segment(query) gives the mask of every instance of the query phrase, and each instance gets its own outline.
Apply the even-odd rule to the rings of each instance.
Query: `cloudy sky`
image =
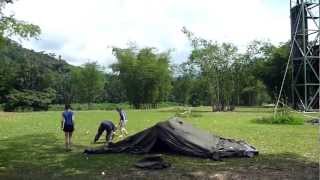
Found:
[[[21,41],[23,46],[38,51],[44,51],[60,55],[70,63],[75,65],[79,65],[89,61],[97,61],[105,67],[116,61],[111,52],[111,46],[125,47],[130,42],[136,42],[139,47],[150,46],[155,47],[162,51],[174,48],[171,60],[175,63],[185,61],[190,51],[189,43],[181,31],[183,26],[201,37],[222,42],[231,42],[243,49],[251,40],[269,40],[273,43],[288,41],[290,32],[288,0],[191,0],[87,0],[18,0],[12,5],[7,6],[6,13],[10,14],[14,13],[16,18],[39,25],[43,29],[39,40]]]

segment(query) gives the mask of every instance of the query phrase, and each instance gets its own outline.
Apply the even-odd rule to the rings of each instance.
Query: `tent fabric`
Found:
[[[235,141],[237,140],[223,138],[209,133],[193,127],[191,124],[187,123],[180,118],[175,117],[163,122],[160,122],[153,126],[116,143],[105,146],[95,149],[89,149],[85,150],[85,153],[90,154],[119,153],[145,154],[150,153],[170,153],[209,158],[217,160],[224,157],[252,157],[258,154],[258,151],[252,146],[243,141]]]
[[[172,165],[169,163],[164,161],[160,154],[154,154],[156,155],[151,155],[147,156],[135,163],[135,167],[143,169],[164,169],[169,167]]]

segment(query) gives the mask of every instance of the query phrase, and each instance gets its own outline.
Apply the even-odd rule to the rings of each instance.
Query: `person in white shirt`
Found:
[[[128,133],[126,129],[126,124],[128,120],[127,119],[126,113],[120,108],[116,108],[117,112],[118,112],[120,117],[119,124],[119,128],[121,135],[118,137],[122,137],[128,135]]]

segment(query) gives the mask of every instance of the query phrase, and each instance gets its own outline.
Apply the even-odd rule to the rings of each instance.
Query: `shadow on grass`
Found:
[[[297,154],[288,152],[289,153],[269,154],[261,154],[253,158],[227,158],[220,161],[214,161],[206,159],[191,158],[179,156],[171,156],[170,162],[176,165],[179,170],[177,172],[186,172],[181,174],[183,176],[190,177],[190,179],[200,179],[204,177],[213,177],[218,174],[222,175],[223,179],[287,179],[302,180],[300,179],[309,180],[319,180],[319,164],[316,162],[306,160],[305,158]]]
[[[129,159],[135,159],[134,156],[129,158],[129,155],[112,154],[101,156],[86,156],[82,153],[87,146],[73,144],[73,150],[70,152],[66,152],[64,148],[63,141],[57,139],[56,135],[47,133],[48,134],[37,134],[21,136],[0,140],[0,179],[59,179],[63,178],[86,179],[90,179],[95,176],[101,176],[101,171],[111,172],[117,172],[122,169],[130,166]]]
[[[207,159],[194,158],[174,155],[164,155],[164,159],[172,163],[173,167],[162,171],[154,171],[138,170],[133,168],[133,164],[143,157],[138,155],[120,154],[115,154],[95,155],[87,156],[81,153],[87,147],[80,145],[74,145],[73,152],[65,152],[62,141],[57,139],[54,134],[35,134],[33,135],[20,136],[4,140],[0,140],[0,179],[178,179],[197,179],[206,178],[217,173],[223,174],[231,179],[236,175],[238,179],[253,179],[318,179],[319,167],[316,162],[305,161],[303,157],[299,155],[290,153],[276,154],[263,154],[253,158],[238,158],[226,159],[222,161],[214,161]],[[105,175],[100,174],[105,171]]]

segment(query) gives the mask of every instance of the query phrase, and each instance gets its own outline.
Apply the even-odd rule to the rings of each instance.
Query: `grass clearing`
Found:
[[[284,178],[295,179],[319,179],[319,127],[307,124],[301,125],[284,125],[262,124],[253,123],[252,120],[261,117],[272,115],[272,109],[264,108],[239,108],[234,112],[210,112],[210,107],[193,108],[198,116],[186,117],[187,121],[202,129],[228,138],[241,139],[256,147],[260,151],[260,155],[254,158],[245,158],[225,159],[221,161],[214,161],[207,159],[194,158],[181,156],[165,155],[165,159],[172,163],[173,167],[163,171],[144,171],[133,168],[133,164],[142,157],[137,155],[121,154],[113,154],[86,156],[82,154],[84,148],[96,146],[90,144],[94,137],[100,121],[108,119],[117,123],[118,116],[115,111],[76,111],[76,127],[73,139],[74,147],[72,152],[64,152],[64,135],[59,127],[61,112],[0,113],[0,179],[102,179],[126,179],[130,178],[145,179],[192,179],[196,178],[222,176],[229,178],[248,179],[252,178],[256,179],[269,178],[280,179]],[[175,108],[165,108],[157,110],[126,110],[129,120],[127,126],[130,134],[140,131],[153,125],[159,121],[167,119],[175,114]],[[100,174],[105,171],[105,175]]]

